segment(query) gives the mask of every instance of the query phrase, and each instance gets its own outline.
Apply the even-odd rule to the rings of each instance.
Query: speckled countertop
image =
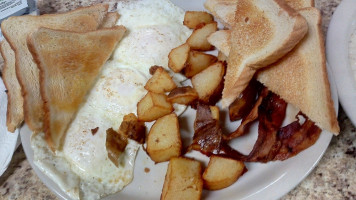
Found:
[[[340,125],[341,131],[339,136],[333,138],[325,154],[318,165],[305,180],[304,180],[294,189],[282,198],[283,200],[296,199],[356,199],[356,130],[343,110],[340,108],[338,120]],[[12,161],[8,169],[0,178],[0,199],[42,199],[51,200],[57,198],[38,178],[26,159],[22,146],[20,146],[15,153]],[[43,0],[38,2],[40,13],[52,13],[57,11],[61,12],[78,6],[82,6],[105,1],[99,0],[85,0],[81,1],[59,0]],[[340,0],[315,0],[317,8],[321,10],[323,17],[323,27],[324,33],[326,32],[330,19]],[[109,0],[110,5],[115,7],[114,0]]]

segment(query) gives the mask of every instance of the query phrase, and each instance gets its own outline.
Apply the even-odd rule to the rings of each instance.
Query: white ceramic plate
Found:
[[[213,192],[207,191],[203,191],[203,199],[264,199],[276,199],[281,197],[291,190],[307,176],[317,164],[327,148],[332,137],[332,133],[323,131],[315,145],[292,158],[282,162],[271,162],[267,164],[253,163],[247,163],[248,172],[241,177],[235,184],[225,189]],[[124,190],[104,199],[123,199],[127,200],[134,199],[159,199],[161,192],[167,167],[167,162],[155,165],[141,148],[136,159],[133,182],[127,186]],[[21,137],[26,155],[31,165],[39,177],[55,194],[64,199],[69,198],[59,189],[57,185],[42,173],[33,163],[33,152],[30,146],[30,132],[26,126],[21,129]],[[257,124],[251,128],[250,134],[234,141],[231,145],[243,153],[248,153],[252,148],[257,137]],[[193,122],[196,114],[191,110],[187,110],[180,118],[180,122],[183,140],[188,140],[192,137],[193,131]],[[174,0],[173,2],[186,10],[203,10],[202,0],[191,1],[189,0]],[[334,82],[330,75],[331,87],[336,110],[338,110],[338,100]],[[194,152],[187,155],[202,161],[207,162],[208,158],[197,152]],[[227,129],[232,130],[237,127],[238,123],[231,123],[227,125]],[[295,114],[287,113],[289,118],[293,118]],[[149,172],[145,174],[145,168],[150,168]]]
[[[19,136],[19,131],[17,130],[13,133],[7,132],[6,121],[7,99],[7,95],[5,92],[6,89],[4,85],[2,80],[0,80],[0,176],[4,173],[7,168],[12,158],[14,152],[20,143]]]
[[[330,66],[334,75],[337,88],[340,100],[340,102],[346,113],[351,120],[354,125],[356,125],[356,80],[354,80],[353,73],[350,65],[349,58],[349,45],[350,37],[353,31],[355,31],[356,25],[356,0],[343,0],[337,8],[333,15],[332,19],[329,25],[328,34],[327,32],[326,49],[327,59]]]

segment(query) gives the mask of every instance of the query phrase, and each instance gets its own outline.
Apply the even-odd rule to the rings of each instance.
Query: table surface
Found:
[[[315,169],[311,172],[309,176],[300,183],[297,187],[280,199],[284,200],[289,199],[356,199],[356,130],[342,108],[340,107],[339,115],[338,119],[341,130],[340,135],[333,138],[325,154]],[[8,169],[0,178],[0,199],[42,199],[53,200],[57,198],[39,179],[31,167],[25,156],[22,146],[20,146],[15,153],[12,161]],[[85,6],[93,3],[104,2],[101,0],[84,0],[80,1],[60,0],[40,0],[38,3],[40,13],[51,13],[69,10],[79,6]],[[320,9],[323,17],[322,19],[323,31],[326,32],[330,19],[334,11],[341,0],[315,0],[316,7]],[[107,1],[113,6],[114,0]]]

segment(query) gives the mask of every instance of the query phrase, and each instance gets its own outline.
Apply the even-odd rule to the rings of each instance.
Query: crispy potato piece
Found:
[[[219,108],[216,106],[210,106],[210,110],[212,115],[212,118],[218,121],[219,121]]]
[[[160,94],[152,92],[149,92],[138,102],[137,107],[137,111],[138,119],[145,122],[152,121],[157,119],[172,112],[173,112],[174,109],[171,103],[167,101],[167,96],[163,94]]]
[[[195,89],[190,86],[184,86],[186,87],[181,87],[173,89],[168,96],[167,100],[172,103],[176,103],[185,105],[189,105],[192,102],[198,98],[198,94],[195,90]]]
[[[107,136],[106,137],[106,147],[108,154],[109,159],[117,166],[119,165],[119,158],[121,154],[125,151],[126,146],[128,142],[127,137],[115,131],[111,128],[106,131]]]
[[[180,157],[175,157],[170,160],[165,178],[165,181],[163,187],[161,196],[161,200],[183,200],[187,199],[192,200],[200,200],[203,186],[203,182],[201,177],[202,167],[200,162],[193,159]]]
[[[191,81],[194,89],[197,91],[199,98],[200,102],[208,103],[217,96],[220,96],[221,91],[223,87],[223,77],[225,72],[225,68],[222,62],[217,62],[201,72],[192,77]]]
[[[209,66],[217,61],[217,59],[215,56],[201,52],[197,51],[190,51],[189,54],[189,56],[184,69],[184,73],[186,77],[190,78],[207,68]]]
[[[168,60],[168,65],[171,70],[172,68],[172,71],[176,72],[176,73],[181,71],[184,67],[189,55],[190,47],[187,43],[185,43],[181,45],[171,50],[171,51],[168,56],[169,62]]]
[[[230,158],[226,158],[213,155],[210,158],[210,159],[209,163],[202,176],[204,183],[204,188],[210,190],[217,190],[225,188],[231,185],[237,181],[238,179],[246,170],[244,163],[241,161],[235,160]]]
[[[183,24],[189,28],[192,29],[196,29],[198,25],[203,24],[201,23],[207,24],[213,22],[214,19],[212,15],[206,12],[202,11],[186,11],[184,18]]]
[[[173,157],[177,157],[181,155],[182,145],[179,128],[178,116],[174,113],[167,115],[162,117],[157,120],[151,128],[148,135],[147,140],[147,152],[151,159],[157,163],[170,160]]]
[[[134,140],[141,144],[143,144],[145,140],[146,128],[145,124],[142,122],[138,121],[138,119],[135,114],[131,113],[126,115],[123,118],[123,120],[119,128],[118,133],[125,136],[130,139]]]
[[[217,30],[217,24],[216,22],[212,22],[212,23],[207,24],[194,30],[190,37],[187,39],[187,43],[188,43],[191,49],[196,50],[200,50],[204,51],[211,50],[214,48],[208,41],[207,38],[209,35]]]
[[[165,69],[161,67],[158,67],[155,71],[152,77],[149,79],[144,87],[146,90],[157,93],[163,93],[168,92],[172,90],[177,87],[175,83],[172,79],[171,77]]]

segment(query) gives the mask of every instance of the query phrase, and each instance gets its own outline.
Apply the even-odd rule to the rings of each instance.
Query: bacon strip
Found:
[[[266,88],[264,88],[258,98],[255,104],[249,114],[243,118],[241,123],[239,127],[228,135],[224,135],[224,139],[229,140],[239,137],[247,133],[247,130],[252,122],[254,122],[258,117],[258,109],[262,102],[263,98],[265,98],[266,97],[268,93],[268,89]]]

